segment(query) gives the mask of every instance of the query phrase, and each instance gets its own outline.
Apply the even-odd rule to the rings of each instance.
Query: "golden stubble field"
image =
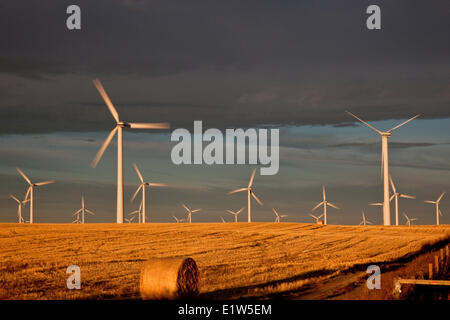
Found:
[[[40,224],[31,225],[0,224],[0,299],[139,299],[139,278],[141,266],[148,257],[169,257],[190,256],[197,262],[200,273],[200,298],[210,299],[259,298],[278,297],[307,288],[320,292],[323,283],[340,276],[357,265],[390,262],[420,251],[422,247],[450,237],[450,226],[383,227],[379,226],[325,226],[295,223],[231,223],[161,224],[152,223],[144,225],[132,224],[117,225],[113,224],[60,225]],[[67,290],[66,285],[66,268],[74,264],[81,268],[82,290]]]

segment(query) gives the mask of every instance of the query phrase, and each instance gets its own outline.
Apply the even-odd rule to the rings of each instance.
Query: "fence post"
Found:
[[[433,279],[433,264],[430,263],[429,266],[429,271],[428,269],[429,273],[429,280]]]
[[[435,257],[435,270],[437,276],[439,272],[439,260],[438,255],[433,256]]]

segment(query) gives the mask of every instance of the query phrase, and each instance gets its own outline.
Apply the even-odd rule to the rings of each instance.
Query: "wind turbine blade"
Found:
[[[27,190],[25,197],[26,201],[29,197],[29,195],[31,191],[32,186],[30,185],[28,189]]]
[[[50,181],[46,181],[35,183],[36,186],[41,186],[50,184],[55,183],[55,180],[48,180]]]
[[[81,197],[82,203],[82,207],[86,206],[84,204],[84,197],[83,193]]]
[[[320,219],[320,218],[313,215],[314,214],[309,214],[310,216],[317,220]]]
[[[236,212],[236,215],[239,215],[245,208],[246,207],[242,207],[241,209]]]
[[[133,195],[130,201],[131,202],[133,202],[136,197],[143,186],[143,184],[139,185],[139,186]]]
[[[272,209],[273,211],[277,217],[279,216],[277,211],[273,208]]]
[[[439,208],[439,215],[442,216],[443,216],[442,212]]]
[[[404,194],[400,194],[400,197],[408,199],[416,199],[416,197],[414,196]]]
[[[249,189],[252,185],[255,175],[256,171],[256,168],[255,168],[252,173],[249,181],[248,187]]]
[[[246,191],[249,189],[247,188],[239,188],[241,189],[236,189],[232,191],[228,192],[228,194],[232,194],[244,191]]]
[[[170,124],[165,122],[166,123],[128,123],[131,129],[168,129],[170,128]]]
[[[225,210],[229,213],[235,215],[236,213],[230,210]]]
[[[383,203],[369,203],[369,205],[374,206],[383,206]]]
[[[95,215],[93,212],[88,209],[85,209],[86,212],[92,215]]]
[[[329,206],[339,210],[340,208],[337,206],[329,202],[327,202],[327,206],[328,204]]]
[[[392,179],[391,175],[389,175],[389,180],[394,193],[397,193],[395,186]]]
[[[288,217],[288,215],[280,215],[280,217]]]
[[[410,221],[416,221],[417,219],[418,218],[414,218],[410,219]]]
[[[25,199],[27,200],[22,201],[22,204],[25,204],[31,200],[29,199]]]
[[[404,213],[403,212],[404,217],[408,220],[409,220],[409,217]]]
[[[138,168],[136,164],[134,162],[133,166],[142,184],[143,182],[144,184],[144,181],[141,173]]]
[[[101,83],[98,79],[96,79],[92,81],[99,92],[107,106],[110,112],[114,118],[116,122],[119,122],[119,116],[117,111],[113,105],[106,92]]]
[[[313,211],[314,211],[318,208],[323,204],[323,201],[321,202],[315,206],[312,210]]]
[[[76,211],[72,216],[79,214],[81,211],[81,209],[80,209]]]
[[[389,198],[389,202],[391,202],[395,197],[395,193]]]
[[[436,203],[440,202],[441,198],[442,199],[446,192],[443,192],[439,197],[436,202],[438,202]]]
[[[139,213],[139,211],[137,210],[134,211],[129,213],[129,215],[131,215]]]
[[[435,204],[436,204],[436,201],[424,201],[424,203]]]
[[[167,187],[167,185],[162,183],[149,183],[149,186],[158,187]]]
[[[186,211],[190,212],[190,209],[184,204],[181,205],[186,209],[184,210],[188,210]]]
[[[14,200],[20,204],[22,202],[20,200],[11,194],[10,193],[10,197]]]
[[[252,197],[258,202],[258,205],[259,203],[262,207],[263,204],[260,199],[256,196],[254,192],[251,192]]]
[[[194,209],[196,210],[192,210],[191,213],[195,213],[196,212],[201,211],[201,209]]]
[[[95,168],[97,165],[103,154],[113,138],[118,129],[117,125],[110,133],[99,150],[91,163],[91,166]]]
[[[406,124],[420,116],[420,114],[417,114],[417,115],[413,117],[408,120],[407,120],[391,129],[386,132],[390,132],[389,133],[391,132]]]
[[[373,223],[367,220],[366,219],[366,223],[369,224],[373,224]]]
[[[361,225],[364,223],[364,222],[363,221],[358,224]]]
[[[32,184],[29,178],[25,175],[23,171],[17,167],[16,168],[16,169],[19,173],[30,185]]]
[[[324,202],[326,199],[326,190],[324,185],[322,185],[323,197]]]
[[[345,112],[359,121],[363,123],[373,130],[380,134],[381,134],[381,131],[377,129],[371,125],[361,119],[352,113],[348,111]]]

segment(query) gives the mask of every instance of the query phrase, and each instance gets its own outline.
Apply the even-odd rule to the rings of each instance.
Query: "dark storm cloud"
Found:
[[[448,40],[450,3],[446,1],[376,1],[382,10],[382,31],[368,31],[365,26],[365,10],[372,1],[155,1],[77,1],[82,11],[82,31],[68,31],[65,26],[67,1],[47,1],[43,2],[13,1],[0,3],[0,116],[4,122],[0,134],[63,131],[107,130],[114,124],[91,82],[93,77],[100,77],[124,119],[143,121],[170,121],[173,127],[190,127],[193,120],[204,120],[208,127],[272,125],[353,125],[344,110],[348,109],[361,115],[367,120],[399,119],[417,113],[424,113],[423,117],[450,117],[450,91],[450,44]]]

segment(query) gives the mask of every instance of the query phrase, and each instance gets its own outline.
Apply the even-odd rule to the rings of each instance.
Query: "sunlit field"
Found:
[[[424,245],[429,245],[450,237],[450,226],[414,226],[410,227],[354,226],[339,226],[290,223],[216,223],[184,224],[180,223],[160,224],[153,223],[144,225],[134,224],[117,225],[113,224],[60,225],[36,224],[0,224],[0,299],[139,299],[139,277],[142,264],[150,257],[192,257],[197,263],[200,273],[200,299],[270,298],[296,295],[297,299],[302,297],[302,292],[317,293],[317,297],[328,298],[319,294],[323,289],[324,283],[340,277],[343,286],[353,282],[357,266],[389,262],[420,252]],[[81,290],[67,290],[66,285],[67,275],[66,270],[69,265],[78,265],[81,269]]]

